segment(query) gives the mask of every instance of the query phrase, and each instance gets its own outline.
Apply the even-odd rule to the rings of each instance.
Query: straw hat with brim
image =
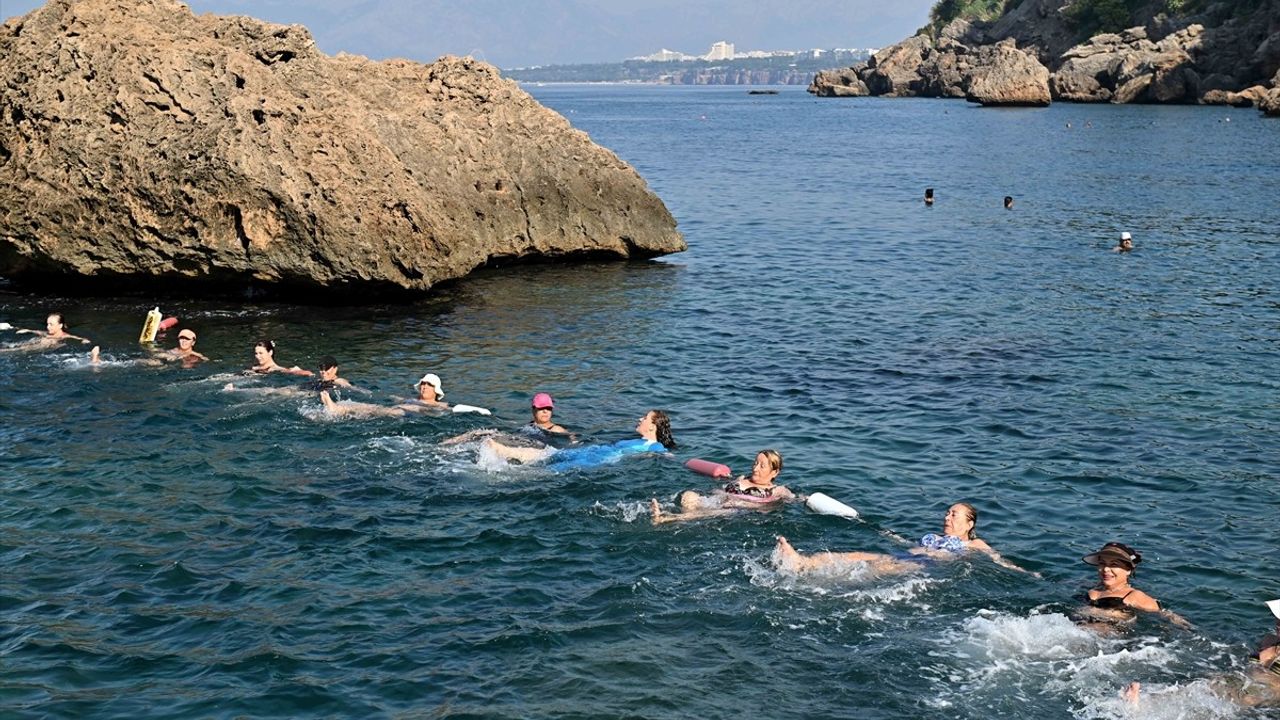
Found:
[[[1280,621],[1280,599],[1275,600],[1267,601],[1266,603],[1273,615]]]
[[[1140,556],[1130,553],[1119,547],[1108,545],[1097,552],[1087,555],[1082,558],[1085,563],[1095,566],[1101,566],[1108,562],[1114,562],[1132,571],[1140,560]]]

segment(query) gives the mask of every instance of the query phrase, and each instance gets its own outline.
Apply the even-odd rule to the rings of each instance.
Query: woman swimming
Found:
[[[974,551],[985,554],[997,565],[1022,572],[1030,572],[1007,560],[976,535],[978,513],[970,503],[957,503],[949,507],[944,520],[942,534],[928,533],[921,538],[918,545],[907,552],[893,555],[867,552],[817,553],[806,556],[796,551],[784,537],[779,536],[774,556],[778,568],[796,572],[808,572],[848,563],[865,563],[877,574],[896,574],[912,571],[933,560],[955,558]]]
[[[1156,599],[1131,585],[1130,580],[1142,558],[1141,554],[1129,546],[1116,542],[1108,542],[1099,551],[1083,556],[1083,561],[1098,568],[1098,584],[1086,592],[1081,598],[1086,604],[1075,613],[1075,619],[1083,626],[1096,631],[1108,634],[1133,622],[1138,612],[1156,613],[1183,627],[1188,627],[1189,623],[1179,615],[1163,609]]]
[[[314,376],[311,371],[295,366],[287,368],[277,363],[273,356],[276,346],[273,340],[265,339],[256,343],[253,350],[256,363],[247,371],[259,374],[282,373],[301,376]]]
[[[481,447],[483,452],[487,451],[502,459],[525,464],[542,463],[551,469],[560,470],[609,464],[631,454],[667,452],[675,447],[675,442],[671,434],[670,419],[665,411],[653,409],[640,418],[635,428],[641,439],[622,440],[616,443],[559,449],[552,447],[515,447],[506,445],[491,437],[484,440]]]
[[[79,340],[83,344],[88,344],[92,341],[72,334],[67,331],[62,312],[56,312],[48,315],[46,319],[46,330],[16,329],[16,334],[36,334],[36,337],[21,343],[0,348],[0,352],[19,352],[48,350],[56,347],[66,340]]]
[[[680,514],[663,513],[656,498],[651,500],[652,523],[658,524],[731,514],[739,510],[770,510],[785,502],[795,500],[796,496],[787,488],[774,482],[783,467],[782,456],[776,450],[766,449],[757,453],[751,476],[739,476],[708,496],[703,496],[693,491],[684,491],[679,495]]]

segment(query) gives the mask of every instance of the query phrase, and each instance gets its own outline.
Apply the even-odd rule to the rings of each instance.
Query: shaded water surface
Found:
[[[1213,696],[1208,679],[1242,670],[1251,644],[1271,626],[1261,600],[1280,596],[1280,295],[1280,124],[1245,110],[1057,105],[1043,110],[989,111],[945,101],[816,101],[795,88],[762,99],[738,89],[543,87],[533,93],[638,168],[680,221],[691,251],[661,261],[488,271],[417,305],[337,309],[190,301],[164,307],[200,332],[199,348],[216,361],[192,370],[131,365],[145,302],[0,296],[0,320],[38,328],[47,309],[64,307],[72,329],[102,344],[110,363],[91,369],[81,348],[0,357],[0,708],[15,718],[624,717],[1094,718],[1128,716],[1115,693],[1133,678],[1151,691],[1138,717],[1277,717],[1276,711],[1240,711]],[[597,441],[623,439],[647,407],[671,410],[680,459],[704,456],[747,472],[756,449],[776,446],[786,458],[781,480],[800,492],[824,491],[861,509],[863,522],[817,516],[793,506],[775,513],[652,527],[646,503],[711,484],[664,457],[557,475],[527,466],[493,473],[475,465],[475,447],[439,445],[463,430],[523,424],[531,392],[554,394],[559,421]],[[276,338],[280,362],[310,367],[331,352],[368,401],[389,402],[428,370],[442,377],[447,400],[493,408],[496,415],[325,421],[313,399],[224,390],[289,384],[239,376],[258,337]],[[976,560],[939,564],[908,576],[876,579],[857,566],[812,578],[776,571],[769,558],[779,533],[804,550],[901,550],[886,529],[911,538],[938,529],[950,502],[977,504],[982,536],[1012,559],[1045,575],[1040,580]],[[1189,633],[1146,619],[1126,636],[1096,637],[1065,618],[1093,576],[1078,558],[1108,540],[1129,541],[1147,555],[1135,582],[1195,623]],[[1120,230],[1132,231],[1139,250],[1125,256],[1109,251]],[[918,199],[933,186],[939,203],[927,211]]]

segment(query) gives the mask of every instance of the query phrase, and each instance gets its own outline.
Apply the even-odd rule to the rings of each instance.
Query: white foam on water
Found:
[[[651,518],[649,503],[640,501],[620,501],[607,505],[597,501],[588,509],[591,514],[603,517],[616,519],[626,523],[633,523],[639,521],[649,522]]]
[[[1076,716],[1090,720],[1218,720],[1243,717],[1247,713],[1244,709],[1215,693],[1211,681],[1201,679],[1182,684],[1143,684],[1139,698],[1136,703],[1127,701],[1123,696],[1120,688],[1110,688],[1093,693],[1093,697],[1081,697],[1084,705]]]

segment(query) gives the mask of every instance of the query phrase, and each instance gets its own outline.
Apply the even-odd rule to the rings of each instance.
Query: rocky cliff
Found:
[[[244,17],[196,16],[175,0],[51,0],[46,6],[0,27],[0,275],[25,280],[118,288],[179,284],[187,291],[252,287],[332,294],[337,290],[418,292],[487,264],[535,258],[652,256],[686,249],[672,217],[633,169],[480,61],[447,57],[429,65],[320,53],[304,27],[275,25]]]
[[[1257,106],[1270,115],[1280,102],[1280,85],[1275,78],[1280,69],[1280,0],[1240,0],[1216,2],[1152,2],[1126,14],[1129,4],[1088,0],[1017,0],[1003,4],[1008,9],[995,20],[980,20],[934,9],[935,25],[851,68],[817,73],[809,91],[822,96],[870,95],[960,97],[987,104],[1009,104],[1007,98],[1124,103],[1222,103]],[[1091,26],[1141,20],[1117,32],[1086,33]],[[1164,12],[1174,5],[1187,9],[1181,14]],[[1038,79],[1047,76],[1044,87]]]

